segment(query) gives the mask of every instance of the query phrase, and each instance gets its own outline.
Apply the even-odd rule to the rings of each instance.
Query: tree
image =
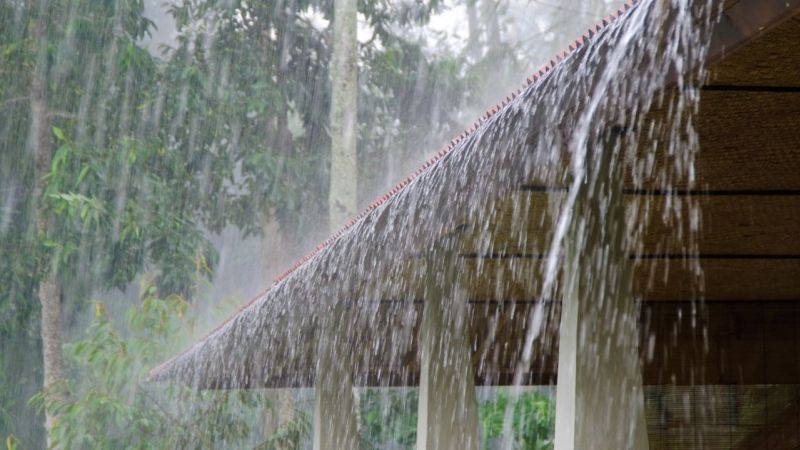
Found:
[[[366,450],[376,450],[386,448],[393,448],[414,449],[416,441],[418,396],[416,390],[409,388],[379,388],[375,389],[366,389],[361,396],[360,403],[361,449]]]
[[[331,61],[331,91],[330,124],[331,145],[329,203],[329,225],[331,232],[335,232],[347,219],[355,216],[357,209],[357,141],[358,53],[356,0],[334,0],[333,45]],[[321,318],[317,334],[317,365],[315,378],[314,437],[313,448],[319,450],[335,446],[359,449],[357,414],[358,403],[355,398],[351,379],[350,340],[345,318],[347,313],[343,308],[336,308],[326,317]],[[342,299],[329,299],[335,304]]]
[[[49,172],[52,159],[52,143],[48,117],[50,113],[48,99],[48,42],[46,30],[46,19],[49,9],[48,0],[29,0],[29,11],[36,14],[32,27],[32,33],[36,46],[35,61],[31,77],[30,102],[30,142],[34,163],[34,184],[32,196],[34,202],[40,202],[47,186],[46,176]],[[58,280],[58,266],[52,262],[45,261],[37,291],[41,307],[41,334],[43,354],[44,389],[52,391],[54,396],[60,396],[60,383],[64,380],[62,349],[61,290]],[[32,208],[34,230],[41,241],[53,234],[53,220],[45,206],[40,203]],[[47,410],[46,415],[45,427],[48,433],[48,447],[52,446],[50,432],[56,419],[52,410]]]
[[[45,404],[47,409],[58,412],[59,419],[50,430],[51,444],[57,448],[84,449],[133,448],[152,449],[175,448],[210,448],[220,445],[245,446],[250,440],[252,421],[247,420],[267,406],[258,393],[198,392],[186,386],[147,383],[148,371],[175,349],[175,341],[186,341],[191,327],[187,318],[189,301],[177,295],[161,297],[154,285],[145,283],[141,288],[142,296],[138,305],[129,308],[120,327],[108,316],[106,304],[98,301],[94,305],[94,316],[85,337],[68,345],[66,353],[80,376],[68,381],[71,395],[67,398],[56,398],[43,393],[36,396],[33,402]]]
[[[555,420],[555,401],[543,391],[529,391],[512,398],[509,394],[508,388],[499,388],[497,395],[494,399],[482,401],[479,406],[481,429],[482,448],[496,448],[501,441],[509,440],[511,449],[540,450],[548,450],[553,448],[553,443]]]
[[[34,0],[0,2],[0,191],[3,203],[0,219],[0,359],[6,379],[0,389],[0,433],[39,421],[24,405],[29,392],[44,383],[54,395],[50,404],[79,401],[84,387],[74,383],[83,363],[72,359],[59,371],[60,339],[74,340],[83,313],[92,306],[88,300],[113,289],[124,290],[143,278],[167,299],[194,301],[198,280],[211,278],[217,255],[207,236],[231,225],[246,234],[259,232],[265,223],[277,222],[280,233],[295,246],[328,215],[334,150],[327,130],[334,95],[329,72],[333,34],[327,24],[333,16],[333,2],[301,0],[266,2],[201,0],[176,2],[171,10],[178,26],[178,42],[157,58],[139,46],[153,25],[143,17],[142,1]],[[350,52],[359,54],[361,66],[351,65],[350,99],[360,98],[356,121],[354,102],[347,123],[361,125],[348,135],[352,175],[337,179],[360,183],[347,189],[347,219],[375,188],[385,188],[460,126],[459,109],[467,83],[458,54],[427,52],[425,42],[402,32],[408,25],[423,25],[440,4],[363,0],[358,5],[371,36]],[[41,448],[39,428],[21,432],[25,445]],[[331,220],[337,228],[345,219]]]
[[[28,319],[31,308],[23,306],[28,298],[39,298],[41,347],[43,360],[43,384],[53,395],[60,396],[64,373],[61,351],[62,343],[62,299],[72,293],[63,285],[70,272],[63,270],[70,249],[59,239],[64,228],[57,220],[52,209],[52,167],[55,156],[55,138],[63,137],[63,129],[53,126],[59,122],[69,121],[80,96],[76,91],[79,69],[72,57],[80,57],[87,37],[107,36],[111,28],[101,21],[90,34],[77,23],[102,13],[105,6],[87,7],[83,4],[52,0],[30,0],[2,5],[3,29],[10,31],[2,35],[4,69],[2,76],[14,90],[4,91],[3,110],[8,122],[27,131],[24,145],[13,135],[2,143],[3,157],[11,167],[19,167],[21,173],[10,174],[10,190],[28,200],[16,208],[14,224],[7,229],[4,250],[17,253],[16,262],[9,264],[9,290],[3,289],[3,304],[11,306],[11,312],[21,312],[23,316],[10,317],[12,321]],[[136,40],[145,28],[141,23],[133,22],[121,30],[125,37]],[[49,430],[55,419],[48,411],[46,423]],[[35,267],[33,278],[19,273]],[[8,94],[22,96],[9,99]],[[88,17],[78,16],[86,12]]]
[[[333,51],[331,63],[331,77],[332,81],[330,119],[331,149],[331,169],[329,199],[329,219],[331,231],[334,232],[357,213],[357,129],[358,69],[357,63],[358,55],[356,0],[334,0]]]
[[[26,329],[40,324],[44,363],[30,368],[43,367],[46,392],[55,399],[68,400],[70,394],[62,389],[66,377],[61,362],[62,313],[69,324],[95,290],[126,287],[140,275],[152,278],[160,290],[188,297],[197,277],[210,277],[216,255],[205,234],[235,220],[244,221],[241,215],[225,215],[242,196],[236,190],[235,161],[248,157],[234,149],[194,146],[192,136],[205,112],[186,114],[186,105],[217,100],[197,78],[192,66],[180,61],[164,66],[136,44],[151,26],[142,16],[142,2],[51,1],[3,4],[2,77],[13,90],[3,90],[2,105],[7,122],[28,133],[5,132],[2,143],[2,166],[19,169],[3,179],[3,189],[24,200],[14,209],[3,239],[4,265],[0,303],[6,312],[1,332],[24,338]],[[1,353],[13,362],[29,345],[9,347]],[[41,322],[26,299],[40,298]],[[49,431],[56,411],[45,408]],[[36,432],[26,439],[36,447]],[[27,103],[10,96],[21,94]]]

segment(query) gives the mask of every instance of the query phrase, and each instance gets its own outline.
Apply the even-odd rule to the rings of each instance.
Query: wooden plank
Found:
[[[653,159],[654,170],[637,182],[629,175],[627,185],[635,188],[664,190],[668,184],[674,189],[685,189],[690,188],[715,191],[724,190],[744,191],[751,190],[800,190],[800,126],[800,92],[788,92],[703,90],[700,95],[699,111],[694,119],[699,139],[699,151],[694,157],[694,172],[696,179],[694,186],[688,186],[686,178],[671,174],[676,158],[668,154],[668,143],[673,137],[664,133],[656,133],[652,140],[643,135],[639,143],[639,160]],[[655,124],[659,124],[669,102],[655,108],[650,112],[650,120]]]
[[[800,300],[800,258],[780,257],[765,259],[715,257],[697,260],[669,260],[659,259],[638,261],[635,268],[634,283],[636,296],[650,301],[685,301],[702,298],[708,301],[743,300]],[[541,282],[542,258],[502,258],[486,259],[464,258],[464,273],[470,274],[467,283],[471,299],[475,301],[522,300],[539,299],[541,295]],[[698,265],[702,272],[702,278],[694,272]]]
[[[800,126],[800,89],[794,92],[786,92],[763,90],[719,90],[703,89],[700,94],[699,112],[693,118],[699,141],[699,151],[694,155],[693,171],[696,181],[690,186],[685,171],[679,174],[673,171],[679,157],[669,154],[669,143],[674,137],[661,130],[667,130],[662,121],[674,93],[666,93],[664,104],[654,106],[644,126],[653,125],[655,131],[652,137],[642,133],[638,143],[637,166],[652,168],[634,178],[631,169],[626,174],[626,188],[640,190],[691,189],[717,191],[800,191]],[[561,155],[550,162],[550,167],[541,168],[536,178],[528,180],[527,185],[542,189],[561,190],[566,187],[564,180],[569,161],[566,149],[561,149]]]
[[[700,114],[697,126],[700,139],[700,149],[695,168],[698,179],[698,187],[713,190],[721,189],[740,190],[800,190],[800,126],[800,93],[745,92],[705,91],[701,93]]]
[[[792,257],[758,258],[715,257],[697,260],[656,259],[639,261],[636,265],[634,278],[635,292],[638,297],[653,301],[685,301],[702,298],[708,301],[741,300],[800,300],[800,259]],[[541,280],[542,258],[502,258],[486,259],[464,258],[464,272],[470,275],[467,283],[472,301],[521,301],[541,298]],[[702,279],[695,271],[697,266],[702,270]],[[419,294],[425,291],[420,287],[413,292]]]
[[[695,183],[690,186],[684,174],[672,173],[677,157],[668,153],[668,143],[673,137],[664,133],[656,133],[652,139],[642,133],[637,160],[641,162],[652,159],[652,170],[635,178],[629,170],[626,176],[626,187],[630,189],[652,190],[679,189],[746,191],[759,190],[763,191],[800,190],[800,126],[800,92],[774,92],[759,90],[702,90],[699,111],[694,120],[699,139],[699,150],[694,158]],[[563,181],[569,159],[565,149],[562,157],[555,159],[550,168],[541,170],[540,178],[528,180],[527,185],[558,190],[566,188]],[[656,125],[657,131],[669,101],[659,107],[653,107],[648,121]]]
[[[648,303],[642,308],[640,354],[644,365],[643,372],[645,384],[764,384],[797,383],[798,370],[787,370],[784,361],[797,362],[798,333],[785,334],[793,327],[798,328],[797,302],[722,302],[696,306],[684,302]],[[557,342],[548,335],[555,333],[555,328],[546,328],[537,342],[534,361],[527,377],[533,380],[554,380]],[[512,348],[519,337],[500,330],[496,345],[510,357],[492,368],[491,361],[476,353],[474,360],[483,362],[483,373],[487,373],[487,367],[494,370],[494,379],[511,379],[518,354]],[[558,323],[558,308],[545,308],[549,323]],[[523,309],[518,312],[526,318],[531,309]],[[506,339],[512,337],[511,346]]]
[[[720,195],[699,197],[693,200],[699,212],[700,228],[694,238],[697,242],[696,251],[702,255],[727,254],[732,255],[800,255],[800,237],[797,232],[800,221],[800,196]],[[674,222],[664,221],[665,199],[655,198],[650,200],[651,212],[648,218],[643,239],[643,254],[678,253],[691,249],[686,246],[691,230],[691,212],[685,210],[680,220]],[[685,208],[691,204],[684,200]]]
[[[735,51],[724,59],[710,68],[710,84],[715,85],[795,86],[800,86],[800,46],[796,45],[800,33],[800,17],[794,16],[770,30],[751,42]]]
[[[702,296],[706,301],[741,300],[800,300],[800,260],[789,258],[777,259],[705,259],[699,261],[703,274],[704,283]],[[637,293],[643,298],[653,301],[671,301],[697,298],[697,277],[693,272],[693,267],[678,261],[668,261],[660,260],[647,262],[638,267],[635,280]]]
[[[800,222],[800,195],[718,195],[689,198],[657,196],[630,196],[626,198],[629,207],[648,212],[644,225],[640,253],[646,255],[695,253],[717,255],[800,255],[800,233],[796,233]],[[549,203],[558,204],[566,194],[562,192],[523,192],[513,194],[489,213],[473,219],[464,234],[464,253],[487,257],[514,256],[531,256],[547,252],[552,238],[553,219]],[[690,206],[695,206],[699,213],[700,229],[695,236],[690,236],[692,227]],[[666,214],[668,201],[674,210],[677,203],[684,211],[679,219],[671,218]],[[689,238],[696,239],[697,248],[688,247]]]
[[[723,5],[723,9],[728,9],[730,8],[740,1],[741,0],[724,0]]]
[[[796,360],[798,335],[791,330],[799,325],[796,302],[724,302],[696,305],[674,302],[650,304],[645,306],[651,319],[651,325],[643,338],[642,354],[645,361],[644,374],[649,383],[662,384],[717,384],[721,385],[738,384],[797,384],[798,372],[796,367],[789,368]]]
[[[797,398],[789,398],[789,404],[779,409],[779,416],[772,420],[770,420],[755,430],[734,448],[737,450],[765,450],[780,449],[791,450],[800,447],[800,406]]]

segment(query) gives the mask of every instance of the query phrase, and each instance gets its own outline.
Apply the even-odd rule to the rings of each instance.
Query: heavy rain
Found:
[[[775,0],[284,0],[0,0],[0,449],[27,449],[532,450],[800,449],[800,115],[800,1]]]

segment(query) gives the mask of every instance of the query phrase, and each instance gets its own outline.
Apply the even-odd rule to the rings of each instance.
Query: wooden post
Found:
[[[581,182],[574,201],[570,229],[566,237],[563,273],[563,295],[561,315],[556,413],[555,450],[580,450],[584,449],[615,450],[628,449],[643,450],[649,448],[644,409],[644,399],[638,349],[638,315],[632,292],[632,271],[625,239],[627,234],[622,189],[622,164],[617,140],[611,137],[591,151],[586,162],[586,177]]]
[[[479,427],[469,335],[468,303],[466,293],[457,283],[458,275],[455,256],[428,259],[426,270],[426,295],[419,338],[421,374],[420,378],[416,450],[479,450]]]
[[[315,382],[315,400],[313,430],[313,450],[338,450],[342,449],[359,450],[358,416],[357,410],[359,406],[353,389],[352,374],[352,335],[348,330],[348,324],[346,320],[348,313],[344,307],[336,307],[328,317],[323,318],[317,351],[317,364]]]

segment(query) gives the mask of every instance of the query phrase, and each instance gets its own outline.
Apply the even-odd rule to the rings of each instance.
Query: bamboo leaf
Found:
[[[55,127],[52,127],[53,134],[55,135],[57,139],[61,141],[65,141],[66,140],[64,132],[61,128],[57,127],[53,126]]]

